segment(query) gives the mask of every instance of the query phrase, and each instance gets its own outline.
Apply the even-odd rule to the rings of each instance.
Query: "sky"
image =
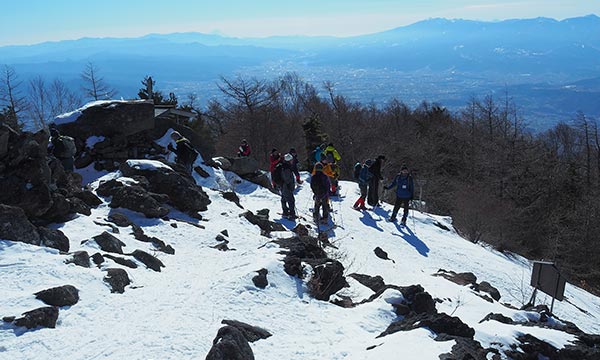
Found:
[[[349,36],[378,32],[413,23],[425,19],[438,17],[493,21],[511,18],[531,18],[540,16],[561,19],[592,14],[600,15],[600,0],[420,0],[304,0],[300,1],[278,0],[229,0],[221,1],[189,0],[152,1],[132,0],[105,0],[101,2],[74,0],[0,0],[0,46],[32,44],[48,41],[78,39],[84,37],[134,37],[154,33],[193,32],[215,33],[239,37],[262,37],[276,35],[316,35]]]

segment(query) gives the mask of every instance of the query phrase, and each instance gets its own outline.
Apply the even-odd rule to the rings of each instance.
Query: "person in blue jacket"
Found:
[[[396,198],[392,214],[388,221],[396,221],[397,213],[402,205],[404,210],[401,222],[402,225],[406,225],[406,221],[409,211],[409,202],[413,199],[414,193],[414,186],[413,179],[409,172],[407,165],[402,165],[400,172],[389,185],[384,187],[387,190],[396,186]]]

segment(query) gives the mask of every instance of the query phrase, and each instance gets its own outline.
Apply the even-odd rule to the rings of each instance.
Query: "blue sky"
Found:
[[[194,31],[209,33],[214,32],[232,36],[245,37],[280,35],[321,35],[348,36],[382,31],[434,17],[457,18],[480,20],[500,20],[510,18],[529,18],[541,16],[561,19],[591,14],[600,15],[600,0],[433,0],[242,0],[195,0],[105,0],[96,2],[81,0],[0,0],[2,4],[0,15],[0,45],[28,44],[85,37],[131,37],[154,33],[164,33]]]

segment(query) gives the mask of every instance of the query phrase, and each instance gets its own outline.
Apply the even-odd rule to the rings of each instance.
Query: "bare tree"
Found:
[[[110,99],[116,94],[116,90],[112,88],[107,84],[105,83],[104,78],[100,75],[98,67],[92,62],[87,62],[85,69],[81,72],[81,77],[84,81],[83,89],[85,93],[85,95],[95,100],[104,99]]]
[[[22,81],[18,78],[15,69],[5,64],[0,79],[0,99],[1,103],[4,108],[4,114],[7,124],[16,130],[21,129],[22,125],[19,118],[20,114],[27,109],[28,105],[26,97],[22,92]]]
[[[45,128],[50,116],[48,102],[48,92],[46,88],[45,80],[39,75],[29,81],[29,114],[36,128]]]

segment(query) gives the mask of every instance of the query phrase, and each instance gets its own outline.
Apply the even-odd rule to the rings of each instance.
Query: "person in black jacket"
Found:
[[[175,141],[176,148],[171,145],[170,143],[167,147],[168,149],[176,154],[176,163],[182,165],[189,174],[193,173],[192,172],[192,166],[197,156],[197,152],[191,144],[189,140],[184,137],[177,131],[173,131],[171,134],[171,139]]]
[[[282,165],[282,182],[280,190],[281,190],[281,201],[283,213],[283,217],[291,220],[296,218],[295,209],[295,200],[294,196],[295,184],[295,180],[291,164],[293,160],[293,156],[289,153],[284,155],[284,161]]]
[[[369,168],[369,169],[373,176],[370,181],[369,186],[367,201],[369,205],[374,206],[379,206],[379,184],[383,177],[381,171],[383,165],[385,161],[385,155],[379,155]]]
[[[329,208],[330,182],[329,178],[323,171],[323,163],[317,162],[314,167],[313,174],[310,181],[311,187],[314,194],[314,206],[313,215],[316,222],[327,223],[330,210]],[[322,216],[320,215],[320,208],[322,208]]]

